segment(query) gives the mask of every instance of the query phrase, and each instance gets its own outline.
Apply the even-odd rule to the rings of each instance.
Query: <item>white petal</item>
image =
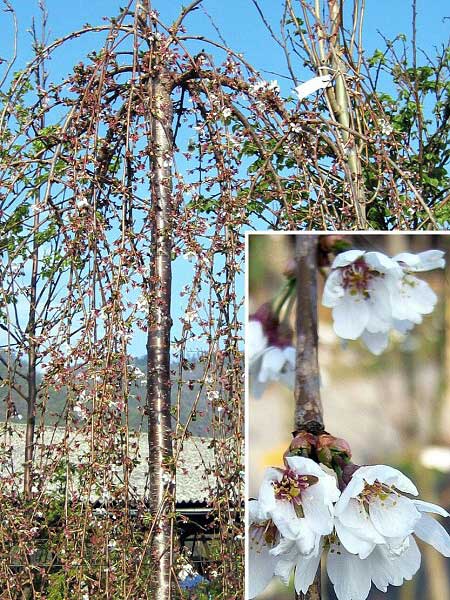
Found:
[[[411,538],[412,539],[411,535],[409,535],[405,537],[398,537],[386,538],[387,543],[386,546],[388,554],[391,559],[399,556],[403,554],[409,546]]]
[[[332,545],[328,553],[327,560],[327,573],[332,583],[338,600],[365,600],[369,593],[371,585],[371,580],[368,561],[359,559],[357,556],[349,553],[341,546]]]
[[[283,349],[283,354],[285,359],[285,363],[281,371],[278,376],[278,381],[283,384],[290,389],[294,391],[295,384],[296,349],[290,346]]]
[[[362,333],[361,339],[371,353],[377,356],[386,350],[389,340],[388,333],[380,332],[382,333],[370,333],[366,330]]]
[[[355,498],[350,498],[345,508],[339,512],[339,520],[345,525],[353,529],[364,529],[370,521],[368,514],[365,509],[363,504]]]
[[[407,320],[398,321],[400,320],[393,320],[393,325],[396,330],[403,334],[405,334],[413,329],[415,324],[415,323],[412,322]]]
[[[289,584],[290,577],[298,557],[298,553],[295,541],[287,540],[281,537],[278,545],[269,551],[272,555],[277,557],[277,561],[274,574],[282,580],[285,585]]]
[[[259,491],[259,504],[260,514],[267,519],[276,507],[276,502],[273,484],[274,481],[280,481],[282,477],[281,473],[278,469],[272,468],[268,468],[265,472]]]
[[[299,527],[297,530],[297,535],[295,540],[297,549],[301,555],[308,557],[312,555],[316,548],[318,540],[321,537],[315,533],[309,526],[307,519],[301,518],[297,519]]]
[[[299,100],[303,99],[307,96],[319,90],[331,86],[331,75],[325,75],[312,78],[301,84],[295,88],[295,90],[298,96]]]
[[[439,250],[427,250],[416,255],[409,253],[403,253],[396,255],[393,259],[406,265],[407,265],[407,270],[417,272],[422,272],[432,270],[438,268],[444,268],[445,266],[444,252]]]
[[[386,255],[380,252],[367,252],[365,256],[365,260],[368,265],[377,271],[383,273],[390,270],[399,270],[397,263]]]
[[[250,362],[265,349],[267,345],[267,337],[264,332],[261,322],[257,320],[250,320],[247,324],[246,331],[245,350]]]
[[[365,251],[359,250],[349,250],[338,254],[335,258],[332,264],[331,268],[334,269],[347,266],[351,264],[364,255],[365,255]]]
[[[386,332],[390,329],[392,321],[392,312],[389,287],[385,283],[383,279],[376,277],[370,283],[368,287],[369,296],[370,316],[366,328],[371,333]]]
[[[260,522],[265,519],[262,514],[259,501],[254,499],[250,499],[247,503],[247,507],[249,522],[251,524]]]
[[[322,299],[322,305],[331,308],[335,306],[343,296],[345,292],[342,286],[342,275],[340,270],[332,270],[328,276],[325,283]]]
[[[288,367],[292,369],[295,369],[296,363],[296,350],[293,346],[288,346],[283,349],[283,354],[285,359],[286,367]]]
[[[419,569],[421,562],[421,556],[420,551],[412,535],[409,539],[409,545],[405,552],[392,560],[394,569],[395,577],[391,584],[395,585],[402,585],[403,579],[410,580]]]
[[[322,491],[320,493],[323,497],[323,502],[328,505],[330,505],[338,500],[340,495],[339,489],[337,487],[335,478],[327,473],[314,461],[308,458],[296,456],[287,457],[287,462],[290,468],[300,475],[312,475],[318,478],[319,482],[313,485],[310,489],[320,486]]]
[[[297,553],[296,548],[296,544],[294,540],[287,540],[286,538],[280,537],[278,544],[271,549],[270,552],[273,556],[289,555],[296,556]]]
[[[437,302],[437,296],[431,288],[428,283],[413,276],[406,276],[403,280],[402,291],[404,299],[406,297],[412,306],[411,309],[414,309],[421,314],[430,314],[433,310]]]
[[[282,537],[295,542],[296,552],[306,556],[310,555],[314,550],[317,543],[318,536],[311,530],[305,518],[299,518],[296,514],[294,509],[291,503],[284,501],[277,501],[277,506],[272,515],[272,519],[279,531]]]
[[[291,574],[296,562],[297,556],[295,555],[289,555],[287,556],[281,556],[277,561],[274,571],[274,575],[280,578],[284,585],[288,585],[290,580]]]
[[[288,388],[290,390],[294,390],[295,388],[295,371],[291,369],[287,369],[287,370],[281,372],[278,378],[278,382],[282,384]]]
[[[309,526],[315,533],[325,535],[331,533],[333,529],[333,517],[327,504],[325,504],[324,497],[324,491],[323,487],[318,483],[303,491],[301,497],[304,514]]]
[[[295,348],[289,347],[283,349],[272,345],[263,352],[258,377],[259,383],[266,383],[272,381],[282,381],[289,385],[293,388],[293,383],[295,376]]]
[[[419,265],[417,269],[416,267],[413,271],[420,272],[431,270],[438,268],[444,268],[446,263],[444,256],[445,256],[445,252],[438,250],[429,250],[427,251],[421,252],[418,254],[419,260]]]
[[[352,498],[356,498],[363,490],[365,485],[363,477],[355,477],[353,476],[350,481],[345,488],[340,497],[335,507],[335,513],[338,517],[346,510],[349,502]],[[361,469],[358,469],[357,473]]]
[[[258,378],[261,367],[262,359],[262,352],[249,363],[248,368],[248,372],[249,386],[250,394],[255,398],[260,398],[263,394],[266,387],[266,383],[261,383]]]
[[[411,500],[406,497],[391,493],[387,498],[382,499],[378,497],[370,500],[369,507],[369,515],[374,526],[381,535],[388,537],[405,537],[414,531],[414,528],[420,517],[420,514]]]
[[[263,354],[258,380],[263,383],[266,382],[276,380],[283,367],[285,364],[285,359],[282,349],[275,347],[269,347]]]
[[[273,576],[277,559],[269,553],[269,548],[262,538],[261,533],[258,529],[251,527],[249,531],[249,550],[248,554],[249,562],[249,571],[247,595],[249,599],[251,599],[263,592]]]
[[[438,505],[431,503],[419,500],[413,500],[416,507],[420,512],[429,512],[438,514],[444,517],[449,517],[450,515],[446,510]]]
[[[298,517],[291,502],[283,500],[276,500],[276,508],[271,512],[271,516],[274,523],[282,536],[291,540],[300,540],[302,544],[302,549],[303,553],[308,554],[313,550],[315,542],[315,534],[309,527],[305,519]]]
[[[393,260],[400,263],[404,263],[406,266],[411,267],[419,266],[420,260],[417,254],[416,254],[405,252],[397,254],[393,258]]]
[[[433,310],[437,301],[437,296],[426,282],[407,274],[402,280],[399,288],[391,293],[391,299],[393,310],[393,318],[400,320],[408,320],[417,323],[421,323],[421,315],[430,314]]]
[[[389,561],[382,552],[381,553],[377,546],[367,559],[370,565],[371,578],[375,586],[381,591],[386,592],[388,587],[392,582],[393,578],[393,574],[392,561]]]
[[[400,471],[390,466],[384,465],[372,465],[360,467],[353,475],[352,480],[356,478],[360,478],[367,482],[370,485],[378,481],[387,485],[394,486],[401,491],[413,495],[418,495],[418,491],[413,482]]]
[[[309,458],[297,456],[287,456],[287,462],[290,468],[292,468],[297,474],[304,475],[313,475],[319,478],[324,477],[330,477],[316,462]]]
[[[393,585],[397,586],[401,585],[405,579],[409,581],[419,569],[421,560],[420,552],[412,536],[408,539],[408,544],[405,550],[400,556],[394,557],[390,556],[385,546],[377,546],[368,559],[372,580],[376,587],[382,591],[386,591],[388,585]]]
[[[450,557],[450,536],[443,526],[434,519],[426,514],[423,513],[419,521],[415,526],[414,533],[421,539],[432,546],[445,557]]]
[[[352,530],[354,534],[358,536],[362,539],[377,544],[384,543],[385,539],[374,527],[369,516],[364,507],[358,499],[351,499],[348,504],[345,510],[340,513],[338,520],[344,525]],[[353,551],[349,548],[346,548],[351,552]]]
[[[308,558],[304,557],[299,557],[296,566],[294,585],[297,592],[306,594],[307,591],[314,580],[316,574],[319,567],[322,552],[320,551]]]
[[[369,306],[363,296],[359,294],[352,295],[347,292],[337,305],[333,308],[332,312],[335,332],[338,336],[347,339],[357,339],[362,333],[366,327],[369,317]]]
[[[361,558],[365,558],[370,555],[376,544],[358,536],[357,532],[343,524],[339,519],[335,519],[335,526],[336,532],[341,543],[349,553],[358,555]]]

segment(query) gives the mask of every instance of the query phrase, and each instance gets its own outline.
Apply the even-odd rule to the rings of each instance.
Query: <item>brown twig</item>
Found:
[[[314,235],[298,235],[296,240],[297,279],[296,345],[297,349],[295,397],[295,431],[303,430],[313,433],[317,433],[323,430],[323,414],[320,393],[318,357],[317,306],[318,237]],[[320,600],[320,572],[319,570],[313,583],[306,594],[296,595],[300,600]]]

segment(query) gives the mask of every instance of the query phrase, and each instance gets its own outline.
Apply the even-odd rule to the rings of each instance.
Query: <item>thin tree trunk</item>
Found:
[[[38,259],[38,245],[36,239],[39,223],[39,217],[36,213],[34,220],[35,233],[33,243],[32,270],[30,284],[30,303],[28,323],[26,330],[26,334],[28,338],[28,365],[27,382],[28,386],[27,401],[27,415],[25,445],[24,484],[24,494],[27,499],[31,496],[32,482],[32,468],[34,448],[35,423],[36,415],[36,398],[37,392],[36,369],[36,309],[37,287]]]
[[[318,433],[323,430],[323,414],[320,393],[318,357],[317,306],[317,275],[318,239],[316,235],[297,235],[296,242],[297,276],[297,287],[296,344],[297,349],[296,370],[295,401],[295,431],[304,430],[314,433]],[[320,600],[321,594],[320,567],[314,581],[306,594],[300,594],[296,597],[301,600]]]
[[[341,134],[347,154],[347,159],[348,165],[351,175],[351,180],[352,192],[358,228],[365,229],[367,225],[366,217],[365,194],[362,177],[361,164],[355,139],[349,134],[348,129],[353,125],[350,119],[350,106],[344,76],[346,70],[342,57],[342,50],[340,46],[340,32],[342,25],[342,3],[337,0],[328,0],[332,31],[330,37],[330,44],[333,49],[333,66],[335,77],[335,94],[337,106],[336,118],[343,127]]]
[[[151,280],[152,284],[147,347],[148,357],[148,372],[147,405],[149,417],[149,430],[148,435],[149,451],[150,499],[152,513],[157,522],[152,548],[152,554],[155,567],[155,586],[151,597],[157,600],[171,600],[171,567],[172,543],[170,514],[173,503],[173,487],[166,476],[172,472],[172,448],[170,414],[170,355],[171,299],[172,206],[171,161],[173,149],[172,140],[172,105],[170,95],[170,82],[162,68],[160,73],[151,82],[149,92],[151,99],[151,141],[155,150],[151,158],[152,234]]]

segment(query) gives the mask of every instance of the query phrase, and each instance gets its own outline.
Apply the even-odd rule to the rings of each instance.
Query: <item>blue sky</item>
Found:
[[[251,0],[204,0],[203,5],[219,27],[227,43],[236,50],[243,52],[250,62],[262,69],[284,71],[281,54],[271,44]],[[86,23],[99,24],[105,15],[111,16],[118,12],[119,7],[125,5],[126,0],[72,0],[68,3],[57,0],[47,0],[49,23],[53,38],[57,38]],[[378,34],[379,30],[389,37],[393,37],[399,33],[409,34],[411,27],[411,0],[367,0],[365,23],[365,43],[369,51],[381,45],[381,39]],[[443,21],[443,17],[450,17],[450,8],[446,0],[418,0],[418,45],[429,51],[435,45],[447,41],[449,32],[449,20]],[[19,28],[23,35],[31,20],[31,16],[38,13],[36,0],[12,0],[19,20]],[[160,13],[163,20],[170,22],[178,13],[183,3],[178,0],[154,0],[153,5]],[[212,29],[204,12],[200,8],[186,21],[192,30],[217,37]],[[271,22],[276,25],[279,20],[282,3],[275,0],[260,0],[260,5]],[[81,58],[79,47],[89,48],[84,39],[71,50],[66,50],[61,60],[67,65]],[[7,55],[11,39],[2,25],[2,38],[0,42],[0,51],[2,56]],[[23,38],[20,45],[20,50],[25,50]],[[1,23],[5,23],[4,16]]]
[[[228,45],[235,50],[244,54],[248,61],[258,68],[267,79],[277,78],[286,73],[285,63],[281,52],[270,39],[251,0],[204,0],[203,6],[219,28]],[[105,15],[114,16],[127,0],[72,0],[68,3],[57,0],[47,0],[49,19],[48,27],[51,41],[81,27],[86,23],[101,24]],[[409,36],[411,29],[411,4],[409,0],[367,0],[365,23],[365,46],[369,53],[385,46],[378,31],[391,38],[402,32]],[[432,54],[433,48],[447,41],[450,21],[442,19],[450,14],[447,2],[418,0],[418,46]],[[98,47],[97,34],[80,37],[53,56],[49,67],[52,72],[51,79],[58,81],[69,71],[72,65],[83,59],[88,52]],[[26,30],[30,27],[32,15],[38,15],[37,0],[11,0],[17,11],[19,26],[19,55],[17,69],[31,56],[30,37]],[[189,32],[217,39],[217,35],[204,11],[197,9],[186,22]],[[177,291],[192,280],[192,267],[186,260],[180,259],[174,265],[174,287]],[[162,20],[169,23],[177,16],[182,3],[177,0],[154,0],[153,7],[160,11]],[[3,34],[0,39],[0,57],[7,58],[11,55],[12,31],[7,15],[3,13],[0,17],[0,26]],[[260,0],[260,5],[276,31],[283,2],[272,0]],[[181,329],[178,318],[184,311],[177,293],[174,297],[174,335],[179,337]],[[131,345],[131,353],[138,355],[144,354],[145,342],[143,334],[138,334]],[[299,73],[299,80],[310,78],[311,72]],[[287,82],[282,87],[284,92],[289,93],[291,85]],[[243,277],[239,284],[243,292]]]

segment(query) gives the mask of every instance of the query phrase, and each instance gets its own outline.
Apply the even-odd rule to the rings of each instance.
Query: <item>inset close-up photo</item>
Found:
[[[450,238],[437,234],[249,234],[247,239],[248,313],[246,332],[246,374],[248,405],[248,526],[246,599],[291,600],[298,598],[352,600],[383,598],[403,600],[449,598],[450,518],[450,392],[447,376],[450,359],[450,286],[448,268]]]

